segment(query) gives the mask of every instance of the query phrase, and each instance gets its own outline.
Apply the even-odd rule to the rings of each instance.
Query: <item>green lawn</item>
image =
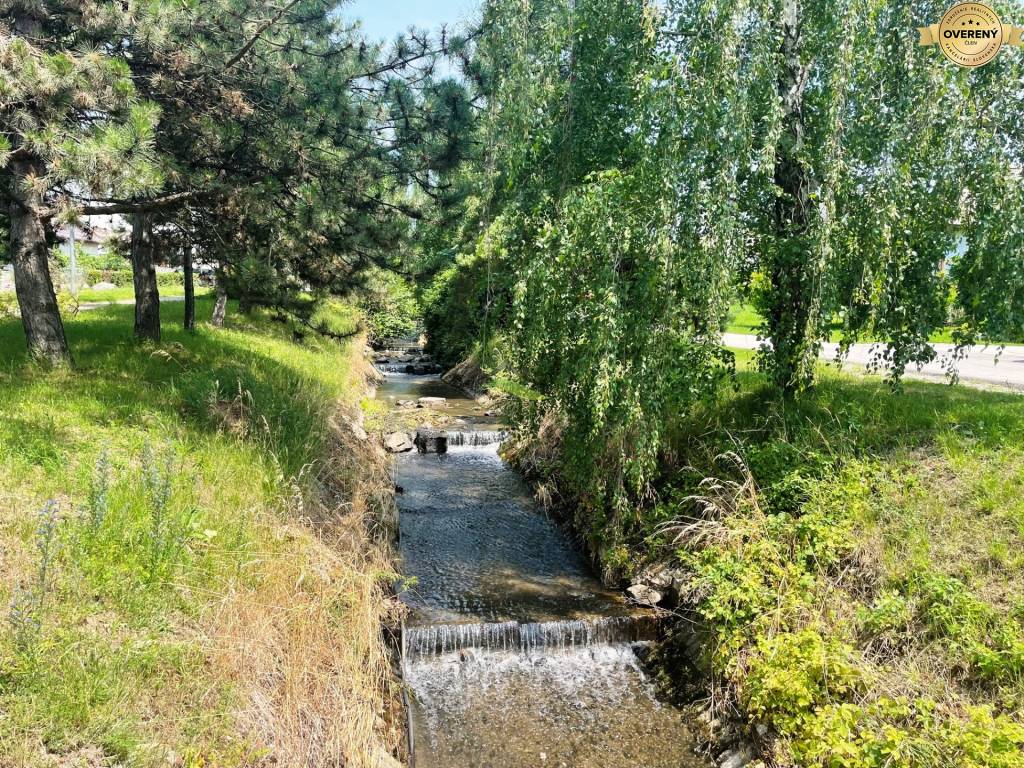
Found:
[[[325,545],[334,534],[303,521],[316,516],[331,520],[320,494],[328,487],[350,502],[353,479],[333,473],[331,417],[340,404],[353,404],[362,393],[361,348],[307,336],[296,344],[297,330],[261,316],[239,317],[232,305],[224,330],[202,324],[194,335],[181,331],[182,304],[165,304],[163,345],[138,344],[131,339],[132,307],[116,305],[81,314],[66,323],[76,369],[48,371],[26,361],[20,323],[0,320],[0,602],[5,607],[0,637],[0,764],[10,768],[61,765],[242,766],[273,759],[285,764],[307,751],[323,763],[369,765],[381,739],[378,723],[389,673],[379,627],[386,606],[380,590],[389,562],[356,524],[347,532],[348,549]],[[339,307],[332,316],[338,327],[353,325],[353,312]],[[209,318],[213,302],[200,299],[198,317]]]
[[[756,335],[759,331],[762,319],[759,313],[750,304],[734,304],[730,310],[729,318],[726,329],[727,333],[750,335]]]
[[[78,299],[79,303],[114,302],[134,299],[134,290],[132,286],[123,286],[112,289],[104,290],[85,289],[79,292]],[[184,296],[184,286],[166,286],[159,289],[161,297],[179,297]],[[196,289],[196,298],[210,295],[213,289],[200,287]]]
[[[731,308],[726,328],[727,333],[750,335],[758,335],[763,319],[754,307],[748,304],[735,304]],[[941,331],[934,333],[930,340],[936,343],[953,343],[953,328],[947,327]],[[840,327],[836,323],[830,333],[830,340],[836,342],[841,339]],[[864,339],[865,342],[871,339]]]
[[[780,764],[807,766],[1024,766],[1024,400],[1020,396],[908,381],[897,395],[879,381],[822,370],[819,386],[796,403],[783,403],[768,395],[757,373],[741,372],[739,390],[674,429],[677,463],[662,502],[645,520],[646,539],[636,545],[639,556],[664,551],[689,574],[686,593],[710,631],[707,664],[729,687],[743,713],[780,735],[773,752]],[[739,485],[698,486],[699,479],[713,476]],[[711,503],[702,509],[685,499],[696,492]]]

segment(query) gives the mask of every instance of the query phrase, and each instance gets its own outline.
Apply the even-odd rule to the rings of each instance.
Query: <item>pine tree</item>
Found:
[[[87,185],[122,191],[142,190],[156,182],[149,161],[156,111],[137,100],[125,61],[111,52],[127,22],[127,13],[121,3],[80,2],[76,3],[6,0],[0,7],[9,26],[0,30],[0,192],[10,224],[10,248],[22,321],[31,356],[58,365],[71,359],[47,261],[56,216],[62,211],[57,203],[59,191]]]

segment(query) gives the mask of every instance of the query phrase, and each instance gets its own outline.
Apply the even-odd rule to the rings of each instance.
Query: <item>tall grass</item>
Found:
[[[132,307],[115,306],[80,314],[66,328],[77,364],[73,370],[48,371],[26,361],[18,322],[0,321],[0,545],[6,563],[0,573],[0,600],[11,608],[0,639],[0,764],[25,767],[76,762],[136,765],[244,765],[273,757],[281,765],[377,765],[396,739],[383,720],[388,681],[380,624],[389,608],[382,589],[390,566],[386,546],[368,536],[367,520],[383,508],[365,501],[377,491],[356,476],[377,460],[365,445],[348,445],[349,463],[335,462],[342,433],[333,422],[340,408],[351,407],[362,394],[361,348],[317,338],[265,317],[233,315],[224,330],[202,325],[194,335],[180,330],[181,304],[165,304],[163,345],[140,345],[130,339]],[[354,327],[355,315],[344,307],[334,307],[334,325]],[[208,317],[213,303],[200,299],[198,317]],[[39,509],[46,509],[51,533],[40,524]]]

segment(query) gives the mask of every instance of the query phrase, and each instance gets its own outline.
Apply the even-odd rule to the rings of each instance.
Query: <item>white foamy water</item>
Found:
[[[409,664],[405,675],[413,695],[416,768],[444,767],[449,768],[525,768],[531,766],[557,766],[561,768],[694,768],[705,764],[692,753],[692,740],[679,711],[658,702],[632,648],[627,645],[603,645],[539,653],[465,652],[436,657],[429,661]]]
[[[529,654],[539,652],[583,649],[601,645],[625,644],[656,639],[656,620],[647,616],[614,616],[583,619],[529,623],[510,622],[492,623],[444,624],[407,627],[405,631],[405,650],[408,658],[438,657],[464,650],[519,652]]]

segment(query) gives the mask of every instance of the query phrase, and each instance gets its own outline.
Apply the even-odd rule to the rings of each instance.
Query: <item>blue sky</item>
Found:
[[[390,40],[412,26],[433,30],[445,23],[452,27],[472,16],[479,5],[478,0],[350,0],[341,7],[341,16],[347,20],[362,18],[364,28],[370,38]]]

